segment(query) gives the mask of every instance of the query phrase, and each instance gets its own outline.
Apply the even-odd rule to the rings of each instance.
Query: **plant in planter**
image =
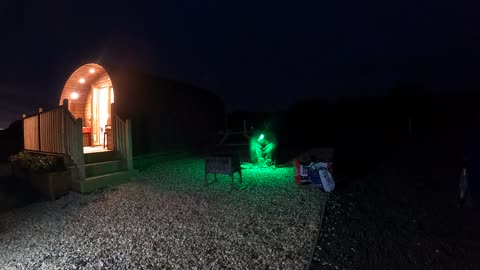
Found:
[[[69,171],[66,170],[63,160],[63,156],[35,153],[23,151],[9,157],[9,159],[16,176],[21,179],[28,179],[31,185],[34,189],[47,196],[50,200],[54,200],[60,196],[67,193],[70,189],[71,178]]]

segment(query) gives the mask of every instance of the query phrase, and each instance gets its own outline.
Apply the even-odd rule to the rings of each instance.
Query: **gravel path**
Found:
[[[325,200],[324,193],[304,187],[298,187],[293,183],[293,168],[263,169],[243,169],[243,185],[237,184],[237,189],[230,193],[230,177],[220,176],[219,181],[207,187],[203,187],[203,161],[196,159],[183,159],[174,161],[160,161],[143,172],[135,181],[99,192],[87,195],[72,193],[54,202],[41,202],[16,210],[16,225],[0,235],[0,265],[2,269],[301,269],[307,264],[319,223],[321,204]]]
[[[417,149],[407,148],[398,150],[387,159],[378,164],[376,170],[370,172],[369,176],[346,184],[329,195],[315,254],[313,258],[311,269],[434,269],[469,269],[476,270],[480,269],[480,220],[479,209],[458,208],[456,204],[456,181],[459,171],[448,155],[443,153],[444,148],[435,146],[435,150],[423,153]]]

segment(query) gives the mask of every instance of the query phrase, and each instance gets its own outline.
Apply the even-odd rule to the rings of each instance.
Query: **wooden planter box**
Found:
[[[62,172],[38,173],[30,173],[30,182],[33,188],[52,201],[63,195],[68,193],[71,188],[71,175],[69,171],[60,171]]]
[[[17,168],[18,167],[13,167],[13,176],[17,179],[21,180],[28,181],[30,173],[29,172],[27,169]]]

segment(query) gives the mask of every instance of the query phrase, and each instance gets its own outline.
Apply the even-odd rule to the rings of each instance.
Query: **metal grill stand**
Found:
[[[235,188],[234,187],[234,173],[238,172],[240,179],[239,183],[242,183],[242,177],[240,163],[239,158],[235,156],[231,155],[217,155],[213,156],[205,157],[205,186],[209,185],[208,184],[208,174],[213,172],[216,182],[217,180],[217,174],[222,174],[230,176],[232,180],[231,185],[231,189]]]

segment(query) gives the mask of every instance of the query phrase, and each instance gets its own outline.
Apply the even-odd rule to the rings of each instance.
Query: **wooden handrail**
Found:
[[[113,130],[114,138],[115,150],[117,150],[123,159],[127,156],[126,155],[125,142],[126,144],[125,135],[125,131],[126,133],[125,126],[125,121],[116,115],[115,116],[114,118],[115,124],[113,127],[114,131]]]
[[[82,127],[82,118],[75,119],[72,114],[68,111],[68,107],[64,107],[64,116],[63,119],[64,123],[63,132],[64,132],[63,137],[64,153],[71,159],[78,169],[79,173],[79,180],[85,179],[84,153],[83,152]]]
[[[65,110],[67,117],[69,116],[71,120],[76,121],[76,119],[73,115],[68,109],[68,108]]]
[[[74,121],[76,121],[76,117],[72,114],[68,108],[68,99],[64,99],[63,102],[63,104],[59,107],[64,107],[64,111],[66,115],[70,116],[70,118]]]
[[[23,119],[26,119],[37,116],[41,114],[47,113],[53,110],[58,109],[59,109],[64,106],[67,106],[67,110],[64,110],[69,114],[73,121],[74,120],[75,122],[76,118],[73,115],[68,109],[68,100],[66,104],[64,100],[64,103],[61,105],[47,109],[48,110],[43,110],[40,112],[35,113],[27,116],[23,117]]]
[[[116,150],[122,159],[125,163],[126,169],[130,170],[133,169],[132,149],[131,132],[131,122],[129,119],[125,120],[121,119],[117,114],[113,114],[112,128],[114,139],[113,137],[114,146],[114,150]]]
[[[129,170],[133,169],[132,151],[131,132],[131,121],[128,119],[124,120],[120,118],[117,114],[116,108],[116,104],[112,102],[111,107],[111,115],[112,119],[111,123],[113,138],[113,149],[117,152],[119,156],[124,162],[125,167]]]
[[[23,117],[23,119],[26,119],[37,116],[41,114],[47,113],[53,110],[61,108],[64,105],[61,105],[56,107],[50,108],[47,110],[43,110],[40,112],[35,113],[27,116]]]

